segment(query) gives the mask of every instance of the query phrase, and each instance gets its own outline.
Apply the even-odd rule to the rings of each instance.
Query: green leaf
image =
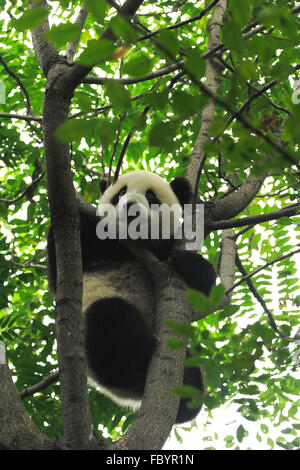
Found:
[[[250,20],[251,9],[250,8],[249,2],[242,2],[239,0],[231,0],[231,10],[235,18],[239,23],[243,24],[247,24]]]
[[[272,450],[274,447],[274,441],[270,438],[268,438],[267,441],[268,444],[271,448]]]
[[[217,285],[219,286],[214,285],[211,289],[209,295],[209,296],[210,305],[213,307],[217,306],[220,303],[224,296],[226,290],[224,286],[221,284]]]
[[[134,44],[137,40],[138,34],[134,27],[123,17],[119,15],[117,15],[111,20],[110,25],[111,28],[114,33],[118,38],[123,40],[126,44]]]
[[[169,349],[178,350],[183,348],[184,346],[185,348],[186,343],[182,340],[176,338],[172,338],[166,341],[166,347]]]
[[[195,101],[195,96],[192,95],[184,91],[178,90],[176,90],[173,94],[173,101],[172,106],[175,112],[179,115],[191,115],[198,111],[199,111],[196,100]]]
[[[87,113],[91,111],[92,107],[91,97],[87,93],[81,92],[77,92],[76,95],[76,100],[82,112]]]
[[[170,90],[166,89],[158,93],[157,91],[149,93],[144,97],[144,102],[149,105],[153,107],[155,109],[161,110],[166,106],[168,102],[168,97],[169,91]]]
[[[179,396],[185,398],[191,398],[199,395],[200,391],[196,388],[192,386],[184,385],[179,387],[178,387],[173,390],[172,389],[171,395],[174,396]]]
[[[176,438],[177,441],[181,444],[183,443],[183,439],[178,432],[178,430],[175,426],[174,428],[174,434]]]
[[[107,39],[97,40],[93,39],[88,41],[87,47],[78,58],[78,61],[84,65],[90,66],[88,65],[100,64],[112,58],[115,50],[115,46],[113,42]]]
[[[243,426],[244,425],[240,425],[237,429],[237,432],[236,433],[238,442],[242,442],[242,440],[243,440],[245,436],[247,436],[248,433],[247,432]]]
[[[167,121],[163,122],[160,122],[154,125],[151,129],[148,137],[149,145],[161,148],[163,150],[167,151],[171,151],[175,148],[174,141],[177,134],[177,129],[178,123],[175,121]]]
[[[69,23],[67,24],[61,24],[57,26],[55,25],[51,27],[51,30],[45,32],[44,37],[45,39],[52,42],[59,48],[77,38],[80,33],[81,29],[80,25],[76,23],[74,24]]]
[[[262,423],[260,426],[261,430],[264,434],[268,434],[269,433],[269,429],[268,426]]]
[[[99,24],[103,24],[106,14],[108,7],[106,0],[85,0],[85,6],[87,10],[91,13],[94,18]]]
[[[259,73],[256,64],[249,60],[244,60],[240,65],[238,69],[238,72],[241,76],[243,80],[248,81],[246,80],[251,80],[255,81],[259,79]]]
[[[118,120],[116,119],[112,120],[104,119],[98,119],[94,127],[94,136],[99,138],[103,146],[107,146],[108,145],[115,140],[116,134],[118,127]]]
[[[62,142],[68,142],[81,140],[81,138],[85,136],[93,127],[93,121],[85,119],[71,119],[62,124],[56,131],[55,135],[58,140]]]
[[[179,47],[178,45],[178,41],[177,37],[173,32],[169,31],[162,31],[156,36],[156,40],[160,47],[161,45],[161,50],[162,54],[166,56],[167,59],[172,60],[177,53]]]
[[[223,40],[225,44],[238,53],[240,53],[244,47],[244,41],[243,41],[241,28],[239,23],[233,20],[228,20],[225,24],[223,30]]]
[[[128,416],[124,422],[122,426],[122,432],[125,433],[128,428],[135,420],[136,416],[135,414],[132,414]]]
[[[186,324],[182,325],[178,324],[178,323],[171,319],[167,319],[166,321],[165,319],[165,324],[175,333],[179,335],[190,337],[194,336],[193,335],[193,328],[190,324]]]
[[[129,109],[131,106],[131,97],[129,92],[124,85],[116,80],[110,79],[106,79],[104,85],[104,86],[109,97],[111,103],[114,108],[119,109]]]
[[[130,76],[137,77],[141,76],[146,75],[151,71],[152,67],[152,62],[150,58],[149,60],[149,57],[145,55],[140,55],[135,57],[134,57],[124,62],[123,67],[123,73],[128,75]]]
[[[275,6],[266,6],[268,7],[261,8],[258,13],[257,17],[258,21],[267,26],[279,26],[285,23],[286,19],[290,16],[290,12],[288,8],[279,7]]]
[[[238,305],[226,305],[223,309],[221,314],[223,319],[224,318],[229,317],[236,313],[238,310],[239,312],[240,306]]]
[[[49,11],[48,9],[40,7],[34,7],[36,8],[27,9],[20,18],[12,18],[12,26],[19,31],[23,31],[35,29],[47,18]]]
[[[196,49],[192,49],[188,52],[186,61],[185,62],[185,68],[195,77],[199,79],[205,75],[205,61],[202,57],[200,52],[198,48]]]
[[[211,311],[211,307],[209,301],[209,299],[202,293],[196,290],[192,289],[187,289],[187,297],[192,306],[203,313],[208,313]]]

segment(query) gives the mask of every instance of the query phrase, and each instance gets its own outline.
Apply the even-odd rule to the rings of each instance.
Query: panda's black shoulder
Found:
[[[105,260],[117,260],[121,261],[133,259],[131,253],[120,243],[116,240],[111,239],[101,240],[97,237],[96,230],[98,219],[88,216],[84,212],[80,212],[81,245],[82,251],[82,259],[83,271],[94,270],[94,266],[100,261]]]

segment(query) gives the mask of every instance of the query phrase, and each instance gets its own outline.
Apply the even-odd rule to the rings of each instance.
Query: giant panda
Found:
[[[133,204],[138,207],[145,220],[148,219],[149,225],[157,223],[157,208],[164,204],[171,208],[170,235],[164,240],[160,232],[158,239],[138,239],[131,242],[144,244],[160,261],[169,259],[176,271],[189,287],[200,291],[207,295],[215,280],[215,272],[213,266],[199,254],[176,249],[175,232],[182,220],[182,209],[184,205],[191,202],[192,194],[190,185],[184,177],[177,177],[170,184],[156,174],[146,171],[133,171],[125,174],[105,190],[100,198],[97,213],[102,216],[98,219],[103,221],[102,207],[114,209],[116,216],[116,237],[99,238],[97,221],[80,212],[83,277],[83,302],[82,307],[85,320],[85,343],[89,382],[101,392],[120,405],[138,409],[140,405],[146,379],[148,365],[155,348],[157,340],[154,336],[154,291],[151,278],[141,263],[135,259],[119,235],[123,224],[135,218],[129,215]],[[54,237],[51,226],[48,235],[49,285],[54,293],[56,285],[56,269]],[[200,367],[186,367],[184,373],[184,384],[193,386],[203,391],[204,387]],[[188,422],[197,415],[201,407],[192,410],[187,407],[187,399],[181,398],[176,423]]]

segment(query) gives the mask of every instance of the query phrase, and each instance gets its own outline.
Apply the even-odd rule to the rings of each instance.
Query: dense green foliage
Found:
[[[152,38],[141,40],[143,35],[196,16],[209,2],[176,2],[182,6],[174,9],[172,0],[146,1],[131,27],[127,22],[112,20],[115,11],[104,1],[94,2],[90,0],[86,3],[89,13],[85,23],[76,57],[86,64],[98,62],[91,75],[105,77],[103,85],[83,83],[77,88],[72,103],[72,117],[57,133],[59,138],[72,142],[72,166],[75,188],[88,202],[95,204],[99,195],[99,179],[103,173],[113,175],[120,155],[126,150],[123,160],[118,161],[123,171],[145,169],[157,172],[170,180],[175,176],[185,174],[201,122],[201,112],[208,98],[197,86],[205,77],[205,61],[202,57],[208,46],[207,16],[173,30],[163,30]],[[38,25],[45,16],[45,11],[25,11],[23,2],[0,0],[2,13],[0,38],[1,58],[0,77],[5,86],[6,102],[0,105],[0,175],[1,179],[0,208],[0,337],[6,344],[8,358],[19,390],[33,385],[57,369],[54,297],[47,292],[45,241],[50,218],[45,183],[41,121],[3,117],[5,113],[41,117],[45,79],[36,61],[30,40],[30,29]],[[203,201],[219,200],[230,189],[240,186],[249,173],[260,176],[267,168],[271,171],[259,193],[239,217],[266,213],[299,202],[299,136],[300,106],[295,83],[297,77],[295,69],[299,55],[299,18],[291,13],[295,2],[283,0],[246,1],[231,0],[220,40],[227,46],[223,53],[224,67],[220,74],[216,115],[211,131],[212,138],[206,148],[207,155],[199,186],[199,195]],[[296,417],[299,407],[299,384],[296,379],[296,369],[299,364],[299,340],[295,343],[298,321],[296,312],[300,302],[298,272],[294,257],[288,257],[262,270],[252,281],[271,312],[281,335],[271,327],[266,313],[254,298],[245,282],[234,289],[231,304],[198,322],[189,334],[195,356],[192,360],[203,367],[207,388],[200,420],[201,426],[219,418],[217,411],[221,405],[232,403],[243,420],[236,423],[236,435],[225,437],[226,448],[247,448],[247,421],[257,421],[257,441],[272,449],[276,443],[268,435],[268,422],[274,426],[277,445],[286,449],[300,447]],[[247,273],[292,251],[299,240],[299,215],[257,224],[237,238],[239,256]],[[40,429],[51,437],[58,438],[61,431],[61,414],[58,383],[24,400],[28,412]],[[90,390],[90,404],[95,432],[114,439],[129,426],[133,418],[127,410],[121,410],[95,391]],[[49,3],[51,30],[47,35],[64,56],[67,43],[76,37],[80,28],[72,23],[81,1],[63,0]],[[255,92],[273,80],[277,81],[266,93],[256,98],[243,114],[253,126],[272,139],[274,128],[283,127],[282,135],[289,158],[279,153],[262,137],[258,138],[236,118],[228,125],[228,120]],[[214,231],[205,240],[203,252],[217,268],[220,251],[221,231]],[[180,68],[160,77],[142,81],[134,81],[184,58],[187,70],[185,74],[179,74]],[[117,51],[110,41],[98,39],[109,23],[123,45]],[[264,30],[247,38],[241,36],[247,25],[255,21],[266,26]],[[207,424],[201,446],[214,448],[217,437]],[[111,78],[132,78],[132,85]],[[236,282],[244,276],[236,269]],[[22,88],[15,77],[22,81]]]

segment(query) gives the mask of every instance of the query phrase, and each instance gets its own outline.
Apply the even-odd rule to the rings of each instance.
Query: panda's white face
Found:
[[[131,235],[130,229],[138,228],[144,239],[157,239],[157,233],[159,239],[172,237],[182,223],[182,209],[177,198],[170,185],[159,176],[149,172],[140,170],[128,173],[120,177],[117,182],[107,189],[100,199],[96,215],[103,216],[103,208],[109,206],[114,208],[116,217],[116,238],[120,238],[119,233],[127,234],[126,238],[137,239]]]

